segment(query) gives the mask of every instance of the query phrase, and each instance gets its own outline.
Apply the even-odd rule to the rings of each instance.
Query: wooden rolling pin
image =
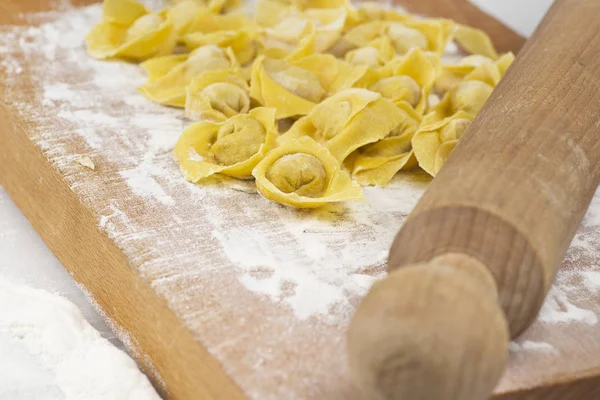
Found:
[[[525,330],[534,320],[553,281],[559,266],[600,182],[600,0],[557,0],[554,5],[452,155],[405,223],[392,246],[389,258],[389,276],[375,285],[358,308],[348,332],[349,363],[355,378],[370,399],[435,400],[483,400],[489,397],[505,369],[508,341]]]

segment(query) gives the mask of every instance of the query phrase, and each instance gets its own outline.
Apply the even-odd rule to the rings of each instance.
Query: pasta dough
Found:
[[[256,167],[252,173],[256,180],[257,189],[265,198],[278,203],[299,208],[311,208],[318,207],[330,202],[349,201],[363,201],[362,191],[359,185],[351,180],[350,176],[341,168],[338,160],[329,153],[327,149],[308,137],[301,137],[286,142],[269,153]]]
[[[267,108],[257,108],[252,110],[247,114],[239,114],[225,121],[216,123],[207,121],[197,122],[186,129],[182,134],[174,150],[175,157],[180,163],[181,170],[187,180],[195,183],[203,179],[218,173],[241,179],[247,179],[251,177],[252,170],[258,163],[276,144],[277,131],[275,119],[275,110]]]

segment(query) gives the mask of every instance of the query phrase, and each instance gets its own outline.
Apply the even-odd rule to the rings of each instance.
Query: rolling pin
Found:
[[[431,400],[481,400],[488,399],[506,367],[508,341],[521,333],[534,321],[553,282],[558,269],[600,182],[600,0],[557,0],[449,159],[402,227],[391,248],[388,263],[388,277],[375,284],[359,306],[348,330],[348,353],[350,368],[356,381],[370,399]]]

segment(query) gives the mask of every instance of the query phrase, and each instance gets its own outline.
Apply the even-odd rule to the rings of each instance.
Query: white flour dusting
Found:
[[[509,350],[512,352],[528,351],[529,350],[533,351],[537,351],[549,353],[557,353],[555,347],[548,343],[542,342],[537,342],[526,340],[521,341],[512,341],[509,345]]]
[[[582,272],[583,282],[586,288],[593,294],[597,294],[600,290],[600,271],[586,271]]]
[[[598,317],[593,311],[581,308],[572,303],[565,290],[555,286],[551,290],[542,309],[538,318],[539,321],[553,323],[567,323],[578,322],[590,325],[594,325],[598,323]]]
[[[0,366],[0,398],[5,399],[108,400],[143,400],[160,399],[144,374],[139,371],[134,361],[125,353],[117,349],[87,322],[77,307],[64,298],[41,290],[12,284],[0,277]]]
[[[217,359],[251,398],[269,399],[318,398],[355,400],[358,396],[346,369],[344,332],[356,304],[375,280],[383,276],[386,256],[396,232],[425,189],[427,181],[401,174],[387,189],[365,188],[366,202],[328,206],[319,210],[297,211],[269,203],[254,192],[251,184],[228,180],[200,186],[185,183],[170,153],[185,125],[182,111],[153,104],[135,90],[146,79],[139,66],[118,62],[100,62],[86,56],[82,40],[90,27],[100,19],[101,6],[94,5],[77,10],[66,7],[59,13],[31,15],[32,27],[0,27],[0,72],[7,76],[4,103],[32,128],[26,132],[63,177],[80,200],[97,217],[98,225],[120,247],[140,274]],[[597,317],[584,295],[571,289],[573,278],[581,284],[581,273],[559,274],[558,282],[541,314],[540,323],[548,332],[571,323],[597,333]],[[598,196],[567,260],[587,272],[600,263],[598,236],[600,200]],[[72,161],[83,154],[93,159],[97,169],[93,174]],[[536,345],[520,345],[519,351],[527,355]],[[119,338],[128,340],[123,331]]]

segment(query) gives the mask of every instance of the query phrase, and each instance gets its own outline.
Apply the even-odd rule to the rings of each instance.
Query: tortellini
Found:
[[[186,119],[193,121],[181,135],[173,153],[186,180],[206,185],[214,175],[253,180],[259,192],[267,199],[292,207],[313,208],[332,202],[362,200],[361,185],[387,186],[400,171],[423,171],[435,177],[515,59],[512,53],[498,54],[486,33],[445,19],[419,17],[376,3],[363,2],[355,6],[348,0],[256,0],[253,14],[246,8],[232,13],[242,0],[170,0],[169,7],[154,13],[135,0],[104,0],[102,20],[86,37],[88,54],[97,58],[117,58],[140,63],[147,74],[147,81],[139,87],[140,92],[155,103],[184,109]],[[447,46],[452,39],[457,46]]]
[[[440,121],[429,123],[426,118],[421,127],[417,132],[412,139],[412,144],[419,166],[428,173],[433,176],[437,174],[448,157],[460,138],[471,124],[472,115],[464,111],[460,111],[455,114]]]
[[[315,53],[316,46],[317,30],[313,22],[306,19],[294,16],[291,16],[282,20],[274,26],[269,28],[265,28],[261,44],[264,49],[264,54],[270,58],[284,59],[292,59],[309,55]]]
[[[245,79],[240,75],[239,71],[231,69],[224,70],[215,70],[207,71],[198,77],[193,79],[187,88],[187,93],[185,107],[186,117],[193,120],[223,121],[238,114],[246,114],[250,109],[250,104],[249,87]]]
[[[395,52],[389,39],[385,37],[381,37],[372,41],[368,45],[350,51],[345,54],[344,58],[346,61],[355,65],[364,66],[371,68],[377,68],[383,66],[395,56]]]
[[[297,121],[280,139],[282,142],[304,136],[310,137],[323,144],[341,164],[353,151],[369,143],[375,142],[387,136],[400,124],[404,116],[398,107],[377,93],[364,89],[346,89],[330,97],[318,105],[306,116]]]
[[[222,48],[231,48],[237,59],[240,64],[245,64],[251,61],[255,56],[258,49],[257,46],[258,29],[244,14],[226,14],[224,15],[216,14],[207,9],[202,9],[194,16],[193,20],[188,23],[184,34],[181,39],[186,45],[191,50],[208,45],[217,45]]]
[[[151,100],[160,104],[177,107],[185,107],[186,87],[193,79],[206,71],[233,68],[238,68],[237,61],[229,48],[225,50],[215,45],[208,45],[199,48],[188,55],[174,55],[155,58],[141,64],[148,74],[148,81],[139,88],[140,92]]]
[[[261,56],[255,62],[252,69],[251,90],[251,96],[263,106],[277,108],[276,116],[278,119],[307,114],[325,97],[325,91],[316,75],[306,70],[279,60],[265,58]]]
[[[411,141],[421,122],[421,116],[407,103],[400,103],[399,108],[402,112],[403,119],[397,127],[385,138],[375,143],[363,147],[359,149],[353,159],[352,166],[352,177],[359,183],[363,185],[373,185],[384,186],[388,184],[398,171],[415,167],[417,165],[417,161],[413,153]]]
[[[316,76],[327,95],[332,95],[342,90],[350,88],[357,84],[365,75],[368,69],[363,66],[356,66],[338,59],[331,55],[327,54],[313,54],[290,62],[291,65],[298,67],[310,72]]]
[[[498,59],[499,56],[495,49],[489,36],[483,31],[463,25],[459,25],[459,26],[455,33],[455,39],[464,50],[471,54],[475,54],[484,56],[494,60]]]
[[[436,80],[440,73],[440,65],[438,60],[419,49],[413,49],[403,57],[395,59],[378,70],[370,76],[370,82],[363,80],[363,84],[368,84],[369,89],[380,93],[385,97],[397,103],[405,101],[415,108],[419,113],[423,113],[426,109],[428,105],[428,96]]]
[[[363,201],[363,195],[362,190],[340,166],[339,162],[327,149],[308,137],[302,137],[287,141],[267,154],[263,160],[255,167],[252,173],[256,180],[256,185],[260,194],[271,201],[298,208],[315,208],[331,202],[348,201]]]
[[[202,8],[206,8],[213,12],[217,13],[224,12],[230,12],[234,10],[240,6],[241,2],[240,0],[170,0],[177,4],[184,2],[193,2]]]
[[[342,40],[350,46],[358,47],[365,47],[375,40],[383,37],[388,38],[396,54],[403,55],[416,48],[441,54],[454,33],[455,26],[451,21],[434,19],[419,20],[408,18],[401,21],[393,20],[386,21],[382,20],[371,21],[357,26],[348,31],[344,36]]]
[[[444,65],[440,76],[437,80],[435,85],[437,90],[441,92],[449,91],[463,80],[480,80],[490,84],[495,87],[511,65],[515,58],[512,53],[507,53],[495,61],[487,57],[479,55],[473,55],[466,57],[459,62],[455,64]]]
[[[195,183],[215,174],[221,174],[242,179],[250,178],[253,169],[276,144],[277,132],[274,109],[264,108],[257,108],[252,110],[247,114],[239,114],[222,122],[201,121],[190,126],[184,131],[179,139],[174,151],[175,158],[179,161],[181,170],[187,180]]]
[[[176,32],[168,12],[152,13],[143,5],[133,0],[105,0],[103,7],[103,20],[93,27],[86,37],[87,51],[90,56],[100,59],[114,58],[115,57],[139,61],[154,57],[170,54],[176,46]]]

